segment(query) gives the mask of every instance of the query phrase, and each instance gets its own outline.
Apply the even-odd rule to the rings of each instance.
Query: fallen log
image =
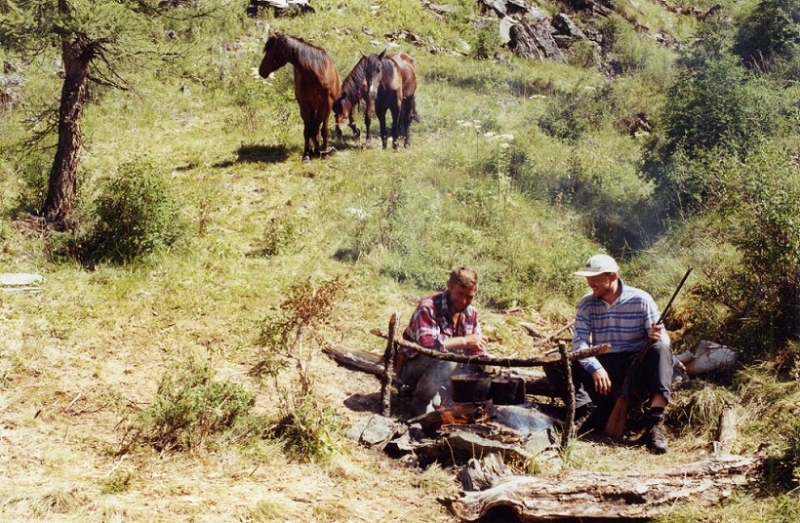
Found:
[[[511,476],[502,474],[493,482],[484,477],[480,481],[492,483],[491,488],[477,492],[464,492],[458,497],[451,496],[439,498],[439,502],[462,521],[477,521],[496,513],[513,513],[520,522],[548,521],[553,519],[612,518],[636,519],[657,517],[673,510],[676,503],[688,502],[694,505],[712,505],[731,495],[732,488],[748,483],[760,470],[766,458],[765,453],[749,456],[732,456],[706,459],[658,471],[618,473],[582,471],[565,471],[555,475]]]
[[[383,375],[384,371],[384,360],[383,355],[378,354],[367,351],[352,349],[341,344],[328,344],[322,348],[323,353],[327,354],[333,359],[342,365],[375,375],[379,377]]]

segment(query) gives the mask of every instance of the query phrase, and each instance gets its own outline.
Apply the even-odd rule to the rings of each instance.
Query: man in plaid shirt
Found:
[[[478,274],[468,267],[460,267],[452,271],[445,291],[425,298],[420,301],[402,338],[429,349],[473,356],[485,355],[487,340],[482,334],[477,309],[471,304],[478,289]],[[402,382],[413,389],[411,408],[414,415],[423,414],[438,392],[441,397],[448,398],[450,393],[450,378],[457,367],[456,363],[436,359],[402,348],[398,354],[398,365],[397,374]]]

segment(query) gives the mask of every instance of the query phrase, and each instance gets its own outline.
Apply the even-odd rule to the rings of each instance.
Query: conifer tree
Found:
[[[47,195],[40,213],[47,228],[57,230],[74,229],[77,224],[72,215],[77,196],[77,176],[83,142],[81,127],[90,83],[125,89],[130,85],[119,72],[119,66],[129,56],[146,51],[149,45],[148,34],[157,6],[147,0],[0,0],[0,39],[6,48],[25,53],[40,53],[52,46],[60,49],[64,69],[57,123],[58,138],[55,156],[50,170]]]

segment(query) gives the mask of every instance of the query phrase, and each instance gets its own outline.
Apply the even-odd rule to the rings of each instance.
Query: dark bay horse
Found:
[[[410,146],[410,124],[415,112],[416,64],[413,58],[405,53],[399,53],[386,57],[385,52],[363,56],[343,81],[341,94],[334,104],[334,111],[339,132],[343,131],[346,120],[357,135],[359,134],[353,122],[352,112],[361,100],[366,101],[365,120],[367,142],[371,141],[371,118],[373,113],[378,116],[383,149],[387,147],[388,136],[386,124],[386,110],[390,111],[392,118],[392,137],[394,150],[399,147],[399,136],[404,136],[404,147]]]
[[[260,77],[266,78],[273,72],[290,62],[294,67],[294,76],[295,94],[304,124],[304,144],[303,161],[309,161],[312,153],[318,156],[328,151],[328,122],[334,101],[339,97],[341,88],[340,76],[328,54],[322,49],[293,36],[270,31],[264,50],[265,54],[259,68]],[[320,132],[322,136],[322,149],[319,148]]]

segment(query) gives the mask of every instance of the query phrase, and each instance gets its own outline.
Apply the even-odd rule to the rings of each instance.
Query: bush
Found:
[[[319,333],[321,327],[328,324],[336,303],[348,287],[337,277],[316,286],[308,279],[295,282],[286,292],[287,296],[278,309],[274,311],[264,320],[258,342],[265,349],[248,374],[260,378],[269,377],[273,379],[279,396],[279,419],[268,432],[268,437],[281,438],[288,453],[310,461],[325,461],[336,452],[334,433],[341,424],[333,409],[323,400],[318,400],[313,389],[312,357],[326,342]],[[297,378],[285,386],[280,379],[281,375],[293,366],[297,371]]]
[[[94,259],[109,259],[116,262],[126,263],[147,254],[151,254],[174,244],[186,228],[178,217],[179,207],[178,201],[168,180],[148,160],[140,160],[121,165],[119,175],[105,184],[96,203],[97,224],[87,243],[86,255]]]
[[[471,43],[471,55],[475,58],[480,60],[493,57],[496,51],[500,48],[501,44],[498,27],[498,23],[494,20],[481,20],[480,23],[476,23]]]
[[[609,119],[613,120],[617,111],[615,95],[612,83],[606,83],[598,88],[590,87],[577,87],[571,91],[561,91],[554,93],[547,105],[546,113],[538,119],[537,124],[542,131],[551,136],[572,143],[576,143],[584,133],[600,128],[602,123]]]
[[[162,376],[155,399],[140,421],[143,433],[147,442],[158,450],[190,450],[204,444],[214,435],[230,428],[238,421],[246,418],[254,404],[254,396],[237,383],[213,381],[213,372],[205,361],[191,359],[168,370]]]
[[[269,257],[291,253],[302,233],[302,224],[299,218],[291,214],[282,213],[274,215],[265,229],[263,237],[263,244],[262,255]]]
[[[728,344],[747,348],[743,355],[748,362],[758,361],[779,349],[785,341],[796,337],[800,330],[797,320],[800,316],[800,289],[796,276],[800,270],[800,185],[796,174],[795,147],[783,144],[751,152],[748,161],[718,161],[715,169],[709,169],[721,187],[716,196],[719,202],[713,215],[718,238],[714,241],[730,251],[728,255],[706,262],[705,277],[695,288],[696,304],[692,309],[689,322],[697,325],[693,330],[705,330],[704,336],[722,340]]]
[[[800,271],[800,182],[797,177],[794,155],[779,151],[765,151],[751,159],[742,169],[740,183],[732,195],[739,204],[736,214],[740,226],[731,241],[742,253],[742,268],[739,279],[744,298],[742,316],[757,319],[758,328],[753,341],[760,340],[756,347],[772,351],[783,341],[798,334],[797,319],[800,315],[800,286],[796,276]]]
[[[318,399],[313,395],[305,395],[289,407],[284,404],[281,417],[268,433],[271,437],[280,438],[286,451],[291,455],[303,461],[326,463],[337,454],[337,435],[343,422],[326,399]]]
[[[643,177],[655,184],[656,195],[671,215],[682,212],[695,213],[704,207],[713,191],[714,180],[712,166],[719,163],[719,159],[729,157],[746,160],[750,150],[763,138],[775,134],[779,125],[779,113],[766,97],[766,92],[721,44],[719,36],[709,31],[681,61],[682,71],[668,91],[667,103],[660,117],[660,133],[653,134],[643,150]]]
[[[773,58],[793,56],[797,51],[797,44],[800,44],[800,2],[796,0],[761,0],[737,20],[737,28],[733,50],[747,67],[764,68]]]

